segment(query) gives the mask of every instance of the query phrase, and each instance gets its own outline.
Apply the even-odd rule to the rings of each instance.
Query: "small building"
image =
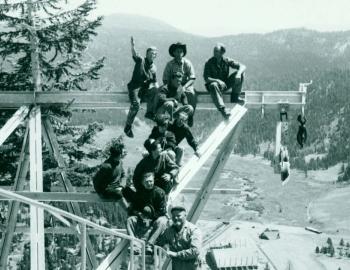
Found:
[[[235,248],[231,247],[229,248],[212,248],[208,251],[207,258],[207,262],[211,269],[219,270],[223,269],[228,270],[257,269],[258,269],[258,251],[254,249],[243,247]]]
[[[264,230],[259,236],[260,239],[269,240],[273,240],[280,239],[280,234],[279,230],[271,230],[267,228],[267,229]]]

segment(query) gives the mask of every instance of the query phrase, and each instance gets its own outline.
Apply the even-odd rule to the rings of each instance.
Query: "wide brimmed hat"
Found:
[[[174,52],[177,48],[181,48],[183,50],[184,54],[184,57],[187,53],[187,49],[186,44],[180,43],[182,42],[176,42],[178,43],[171,44],[169,48],[169,53],[173,58],[174,56]]]

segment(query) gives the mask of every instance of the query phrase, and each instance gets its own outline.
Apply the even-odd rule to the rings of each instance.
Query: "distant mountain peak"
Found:
[[[153,18],[136,14],[117,13],[111,15],[105,16],[103,22],[103,26],[107,28],[128,29],[135,31],[136,30],[142,31],[163,32],[180,32],[182,31],[158,19]]]

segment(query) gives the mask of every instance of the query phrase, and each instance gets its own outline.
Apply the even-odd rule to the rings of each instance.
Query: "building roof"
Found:
[[[249,266],[254,266],[258,265],[258,251],[255,249],[248,248],[242,247],[244,248],[233,248],[215,249],[211,249],[212,256],[214,260],[217,267],[218,268],[228,267]]]

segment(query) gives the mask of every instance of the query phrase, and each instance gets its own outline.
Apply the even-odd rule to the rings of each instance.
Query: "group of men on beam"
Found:
[[[147,109],[145,117],[150,119],[155,120],[158,115],[168,114],[171,121],[179,112],[186,112],[188,115],[188,126],[192,126],[197,103],[197,96],[194,84],[196,77],[194,68],[190,60],[185,57],[187,53],[187,45],[179,42],[172,44],[169,48],[169,54],[173,59],[167,63],[163,73],[163,85],[159,87],[157,79],[157,70],[154,62],[158,52],[156,46],[149,47],[146,51],[146,56],[143,58],[136,52],[134,39],[131,36],[131,45],[132,57],[135,63],[131,81],[127,84],[129,97],[131,103],[124,130],[125,134],[129,137],[133,137],[132,125],[137,114],[140,108],[140,102],[147,102]],[[244,101],[239,98],[241,91],[244,78],[245,66],[239,62],[225,56],[226,49],[224,45],[220,43],[214,46],[213,55],[205,64],[203,76],[205,81],[205,87],[210,94],[215,105],[226,120],[230,117],[230,113],[226,110],[223,98],[224,93],[231,89],[231,102],[236,103],[243,104]],[[230,75],[230,68],[234,71]]]
[[[185,57],[187,50],[186,45],[178,42],[169,46],[169,54],[174,58],[167,63],[163,75],[163,87],[158,85],[154,61],[157,55],[157,48],[149,47],[146,51],[146,57],[142,58],[136,51],[134,39],[130,38],[132,55],[135,65],[131,81],[127,85],[131,105],[128,114],[124,132],[129,137],[134,137],[132,126],[140,107],[140,102],[147,102],[147,108],[145,117],[155,121],[156,125],[144,144],[146,150],[141,161],[136,165],[133,175],[131,185],[121,186],[125,175],[122,160],[126,152],[121,138],[110,149],[110,156],[100,167],[93,180],[95,189],[101,196],[117,199],[123,197],[129,202],[129,215],[126,226],[128,234],[146,241],[146,253],[153,253],[153,245],[167,246],[167,251],[172,260],[173,270],[188,269],[200,269],[202,259],[200,230],[193,224],[186,220],[186,208],[182,205],[175,205],[170,209],[171,220],[167,212],[167,198],[172,189],[177,186],[177,176],[182,163],[183,149],[179,145],[184,138],[193,149],[195,154],[199,157],[198,144],[191,131],[197,101],[196,92],[194,88],[195,74],[192,63]],[[230,117],[230,113],[226,110],[222,95],[231,88],[231,102],[242,104],[244,102],[239,99],[243,81],[245,66],[224,56],[226,50],[224,44],[219,44],[214,47],[213,56],[205,64],[204,73],[205,85],[211,96],[215,105],[226,120]],[[140,249],[135,248],[134,252],[139,253]],[[230,68],[235,69],[230,75]]]
[[[171,221],[167,212],[167,196],[176,184],[179,168],[174,159],[176,157],[169,155],[169,151],[163,151],[160,141],[152,139],[147,139],[144,145],[147,151],[142,159],[136,166],[131,184],[121,185],[125,180],[125,173],[122,160],[126,153],[122,138],[110,147],[110,156],[100,167],[93,179],[94,187],[97,193],[104,197],[116,199],[124,198],[129,203],[127,224],[126,224],[128,235],[142,239],[146,242],[146,254],[152,254],[154,249],[154,245],[167,246],[167,254],[172,257],[173,269],[199,269],[202,261],[201,250],[201,235],[199,229],[193,224],[186,220],[186,208],[182,205],[174,205],[171,209]],[[135,246],[134,251],[135,255],[140,254],[140,249]]]

